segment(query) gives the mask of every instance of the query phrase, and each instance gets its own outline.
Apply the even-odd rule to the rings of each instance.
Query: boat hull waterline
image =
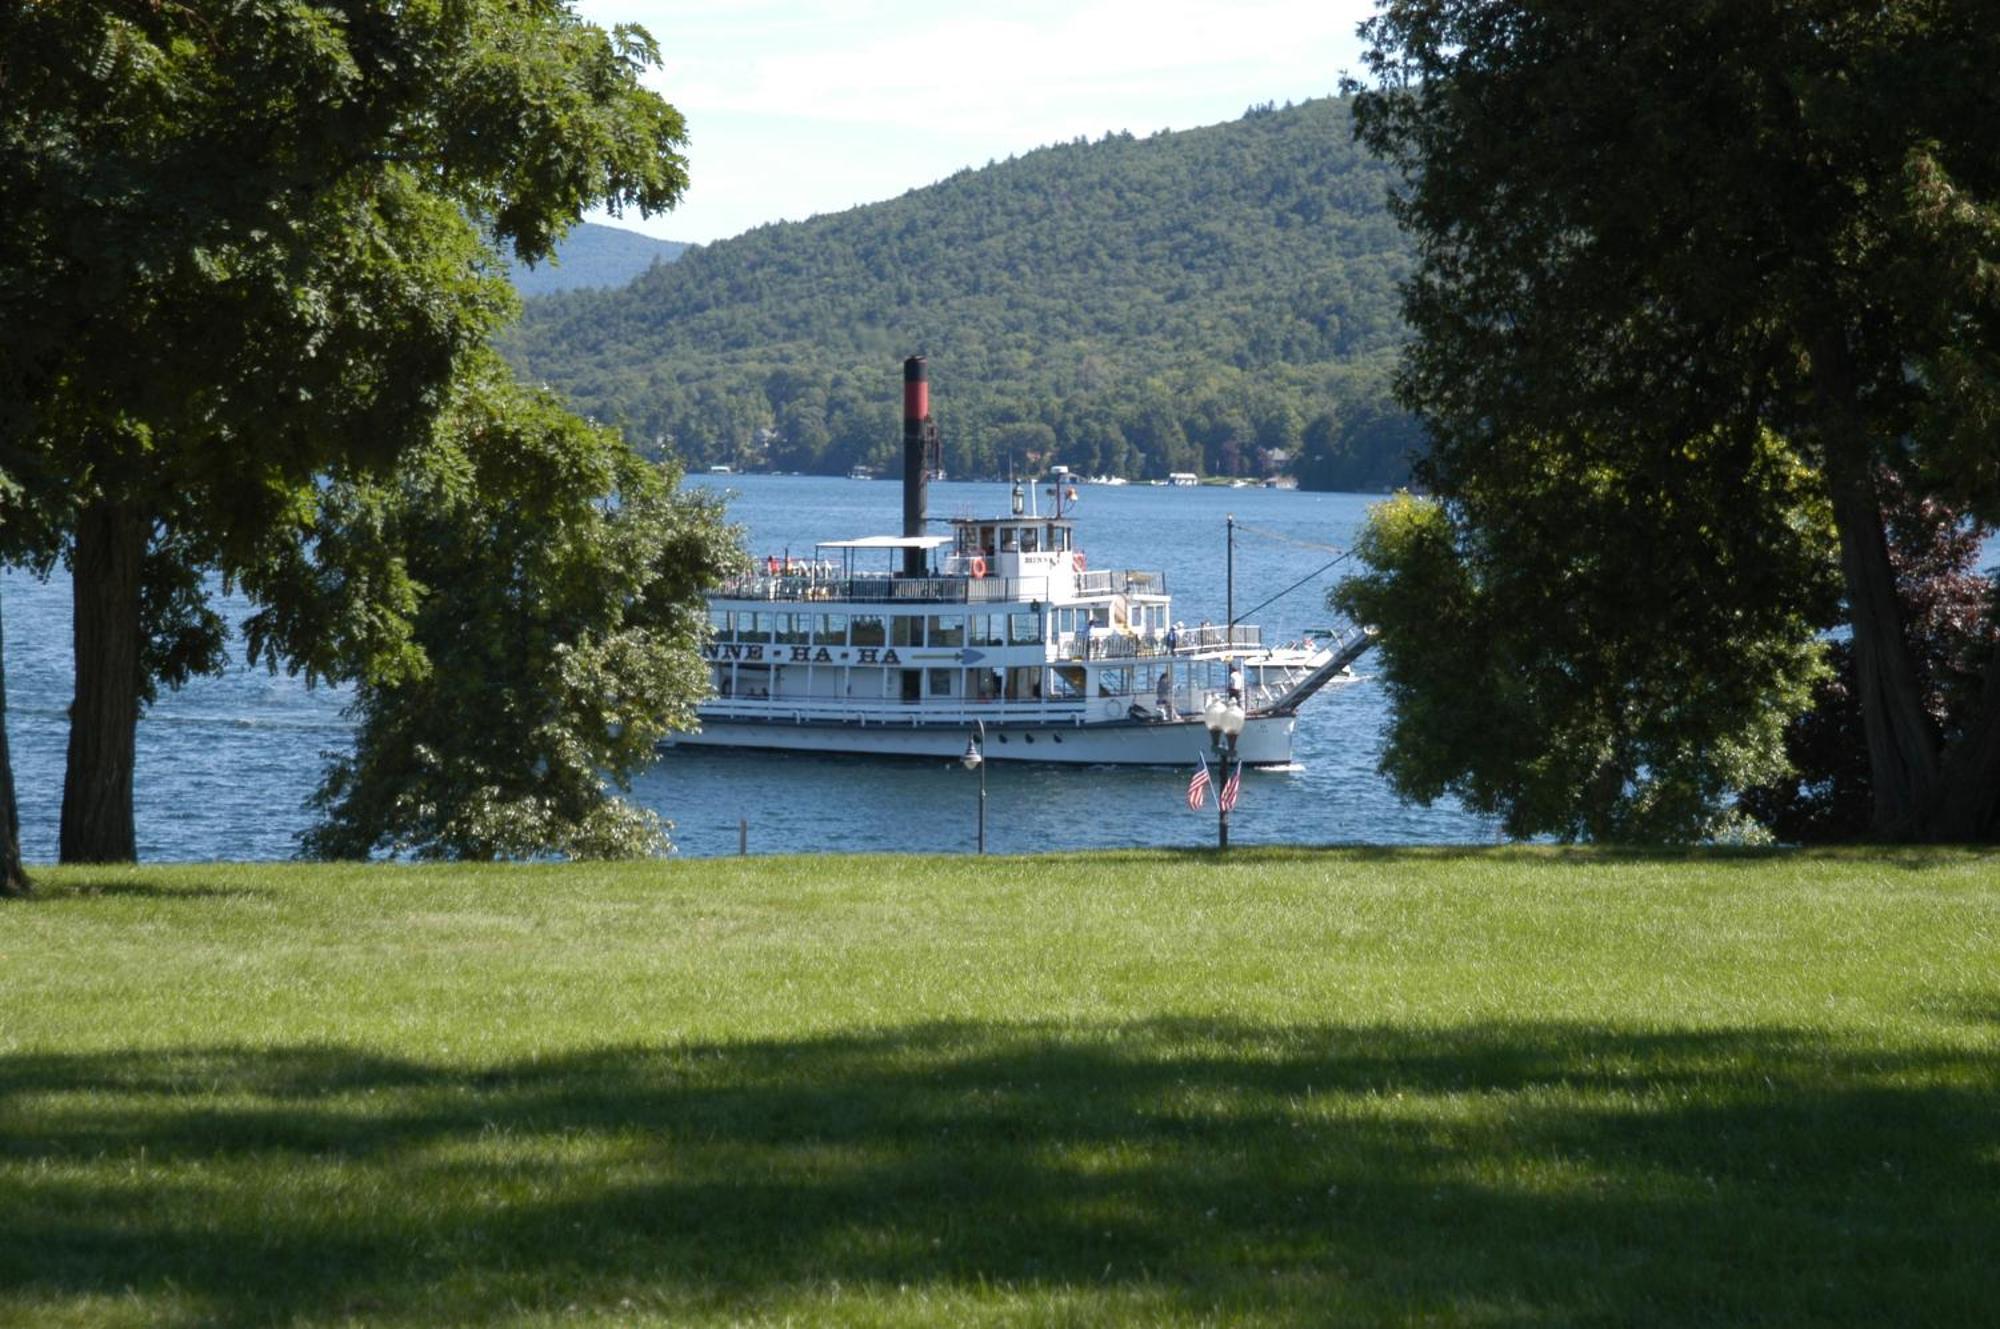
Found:
[[[1081,724],[999,722],[985,725],[982,751],[987,761],[1074,765],[1190,766],[1214,755],[1210,737],[1201,720],[1189,719],[1172,722],[1127,721]],[[960,759],[977,728],[967,725],[811,722],[786,723],[770,719],[733,720],[707,716],[700,731],[674,736],[673,746],[891,757]],[[1251,716],[1237,741],[1236,758],[1250,766],[1283,766],[1291,764],[1296,715]]]

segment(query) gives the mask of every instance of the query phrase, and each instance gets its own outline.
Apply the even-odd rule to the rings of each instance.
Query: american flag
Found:
[[[1187,792],[1187,804],[1190,810],[1200,811],[1205,805],[1208,787],[1210,782],[1210,774],[1204,758],[1198,753],[1199,768],[1191,779]]]
[[[1218,797],[1218,804],[1221,811],[1226,812],[1232,811],[1236,805],[1239,796],[1242,762],[1238,761],[1220,790]]]

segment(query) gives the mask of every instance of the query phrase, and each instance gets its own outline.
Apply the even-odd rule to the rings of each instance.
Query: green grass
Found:
[[[994,859],[780,858],[585,868],[206,867],[42,871],[42,898],[0,909],[0,1321],[41,1325],[836,1324],[1992,1324],[2000,1282],[2000,856],[1963,852],[1658,856],[1530,850],[1393,852],[1355,849]]]

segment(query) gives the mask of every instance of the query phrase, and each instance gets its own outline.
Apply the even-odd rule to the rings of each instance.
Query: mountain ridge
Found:
[[[1395,288],[1410,268],[1410,249],[1385,209],[1391,176],[1352,142],[1346,102],[1328,98],[1196,130],[1057,144],[842,213],[760,227],[649,270],[623,289],[539,298],[503,345],[523,373],[566,391],[581,410],[623,424],[641,444],[675,451],[691,463],[832,472],[886,462],[897,446],[895,377],[903,354],[929,354],[946,468],[955,474],[1002,474],[1010,461],[1065,462],[1079,471],[1154,478],[1178,469],[1254,477],[1282,467],[1321,487],[1384,487],[1405,477],[1415,429],[1387,400],[1387,378],[1403,334]]]
[[[509,279],[525,299],[571,290],[622,287],[643,273],[655,262],[674,263],[690,246],[684,243],[662,240],[618,227],[586,222],[576,226],[556,245],[555,260],[532,266],[510,264]]]

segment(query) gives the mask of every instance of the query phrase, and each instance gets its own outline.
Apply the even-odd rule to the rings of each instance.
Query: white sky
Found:
[[[1229,4],[1173,0],[1016,0],[988,4],[870,0],[574,0],[577,11],[599,25],[640,22],[662,46],[663,66],[648,81],[688,119],[691,189],[677,211],[642,222],[635,214],[599,220],[673,240],[707,243],[773,220],[796,220],[883,199],[1039,146],[1121,130],[1141,135],[1232,120],[1252,103],[1298,101],[1333,93],[1342,73],[1360,71],[1356,27],[1374,8],[1373,0],[1245,0]]]

